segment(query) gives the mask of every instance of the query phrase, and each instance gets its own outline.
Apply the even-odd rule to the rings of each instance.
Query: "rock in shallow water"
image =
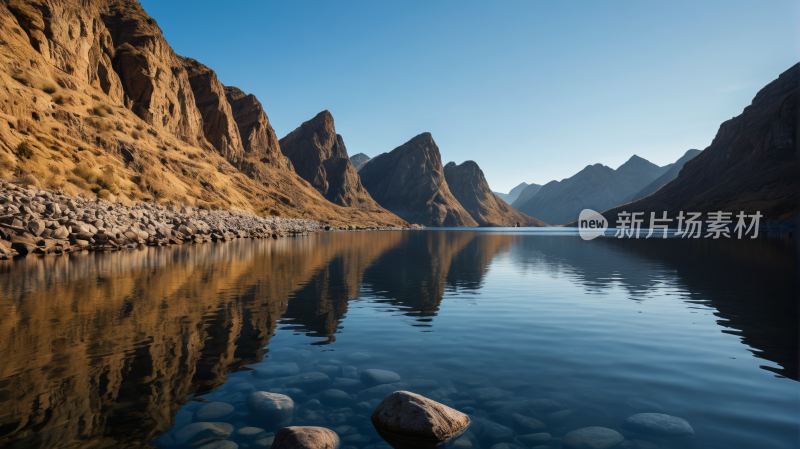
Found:
[[[396,391],[384,399],[378,406],[372,415],[371,420],[375,428],[387,442],[396,448],[406,447],[410,444],[433,447],[463,433],[470,423],[470,419],[467,415],[417,394],[406,391]]]
[[[297,364],[293,362],[288,362],[284,363],[272,363],[256,369],[253,373],[254,377],[261,379],[270,379],[278,377],[285,377],[297,375],[299,372],[299,368]]]
[[[373,400],[374,399],[379,401],[396,391],[405,391],[409,389],[409,385],[402,382],[387,384],[365,389],[357,393],[357,400],[360,402]]]
[[[283,427],[276,435],[271,449],[338,449],[341,443],[337,434],[333,431],[329,429],[319,427],[301,426]]]
[[[332,407],[347,407],[353,404],[354,401],[351,398],[349,394],[344,391],[336,389],[329,389],[324,391],[323,391],[320,397],[320,402],[324,405]]]
[[[391,371],[375,369],[369,369],[362,371],[360,378],[361,382],[368,387],[372,387],[385,384],[400,382],[401,378],[398,374]]]
[[[329,376],[320,372],[310,372],[293,376],[286,379],[286,386],[290,388],[298,388],[310,394],[326,389],[330,386],[331,380]]]
[[[234,407],[228,403],[220,402],[208,402],[193,414],[193,422],[217,422],[224,421],[225,418],[234,412]]]
[[[546,429],[546,425],[540,421],[533,418],[522,415],[518,413],[511,414],[513,422],[517,425],[519,431],[521,430],[527,433],[535,433],[540,432]]]
[[[616,431],[612,429],[601,427],[587,427],[572,431],[566,434],[561,442],[563,449],[609,449],[625,440],[623,436]]]
[[[623,428],[635,432],[666,437],[680,437],[693,435],[694,431],[687,421],[681,418],[669,415],[657,413],[642,413],[631,416],[623,422]]]
[[[238,449],[239,445],[231,441],[223,440],[221,441],[217,441],[207,444],[201,446],[197,449]]]
[[[266,427],[281,426],[288,425],[292,420],[294,409],[294,403],[290,397],[281,394],[258,391],[247,396],[246,405],[251,415]]]
[[[175,432],[173,439],[178,445],[199,445],[206,442],[211,442],[215,440],[227,439],[235,428],[230,424],[219,422],[197,422],[188,425]]]
[[[364,389],[365,387],[361,381],[356,379],[336,377],[331,385],[331,388],[345,391],[349,393],[356,393]]]

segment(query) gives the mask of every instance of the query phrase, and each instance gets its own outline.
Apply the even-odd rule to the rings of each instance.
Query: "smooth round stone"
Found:
[[[197,445],[206,442],[222,439],[227,439],[234,430],[233,426],[229,424],[221,422],[197,422],[188,425],[175,432],[172,439],[179,445]]]
[[[285,395],[261,391],[249,394],[246,400],[246,405],[251,415],[259,420],[264,422],[266,426],[284,426],[289,424],[292,420],[294,409],[294,403],[292,399]]]
[[[332,407],[347,407],[353,404],[353,401],[348,393],[344,391],[336,389],[330,389],[323,391],[320,397],[320,402],[324,405]]]
[[[575,410],[573,409],[567,409],[547,414],[543,419],[544,419],[548,422],[555,424],[559,424],[563,422],[567,418],[573,414]]]
[[[413,379],[407,382],[412,390],[423,391],[435,390],[435,389],[439,388],[439,384],[436,380],[422,379]]]
[[[315,410],[321,408],[322,406],[321,402],[317,399],[311,399],[302,404],[302,408],[310,410]]]
[[[616,431],[612,429],[601,427],[587,427],[572,431],[566,434],[561,442],[563,449],[609,449],[625,440],[623,436]]]
[[[370,414],[373,412],[374,408],[369,402],[360,402],[355,404],[353,408],[356,413],[363,414]]]
[[[343,425],[333,429],[338,435],[343,436],[349,435],[352,434],[357,433],[357,429],[355,427],[347,425]]]
[[[694,431],[687,421],[681,418],[669,415],[657,413],[642,413],[631,416],[623,422],[623,428],[630,431],[665,437],[680,437],[693,435]]]
[[[478,402],[483,402],[502,401],[510,397],[511,393],[505,390],[500,389],[495,387],[488,387],[486,388],[480,388],[474,389],[470,391],[471,396]]]
[[[546,425],[540,421],[536,419],[522,415],[518,413],[514,413],[511,415],[514,423],[522,430],[527,433],[535,433],[540,432],[546,429]]]
[[[220,402],[210,402],[205,404],[193,414],[193,422],[215,422],[224,421],[224,419],[234,412],[234,407],[228,403]]]
[[[363,363],[373,358],[370,354],[362,352],[355,352],[347,355],[343,358],[350,363]]]
[[[271,363],[257,369],[253,372],[254,377],[261,379],[270,379],[278,377],[287,377],[297,375],[300,371],[298,365],[294,362],[286,362],[284,363]]]
[[[471,417],[471,424],[469,428],[473,433],[481,439],[493,444],[500,442],[508,442],[513,441],[514,435],[513,430],[489,420],[477,417]]]
[[[515,439],[519,442],[526,446],[531,446],[542,445],[546,444],[552,440],[552,437],[550,433],[536,433],[534,434],[520,435]]]
[[[290,388],[298,388],[310,394],[322,390],[327,389],[331,383],[331,380],[329,376],[320,372],[310,372],[293,376],[287,379],[286,386]]]
[[[265,433],[265,430],[260,428],[254,427],[244,427],[236,430],[234,437],[237,441],[247,443],[256,440],[261,435]]]
[[[197,449],[237,449],[240,447],[235,442],[226,440],[217,441],[207,444],[201,446]]]
[[[376,369],[367,369],[362,371],[360,378],[361,382],[368,387],[373,387],[386,384],[396,383],[401,381],[401,377],[396,373],[391,371]]]
[[[271,449],[338,449],[341,445],[339,437],[335,432],[329,429],[319,427],[303,426],[283,427],[276,435]]]
[[[356,393],[366,388],[363,383],[359,380],[355,379],[343,378],[339,377],[335,378],[331,386],[332,389],[342,390],[351,393]]]
[[[357,368],[353,366],[349,365],[341,365],[340,368],[340,373],[342,378],[354,379],[358,380],[359,378]]]

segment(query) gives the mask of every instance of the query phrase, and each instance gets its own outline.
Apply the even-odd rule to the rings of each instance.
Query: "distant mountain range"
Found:
[[[669,170],[670,166],[660,167],[638,156],[635,155],[615,170],[601,164],[589,165],[574,176],[560,181],[551,181],[540,188],[538,192],[521,202],[520,198],[512,205],[518,210],[526,214],[540,219],[551,224],[564,224],[575,220],[582,209],[591,209],[601,211],[622,203],[628,197],[636,193]]]
[[[492,192],[508,204],[512,204],[517,198],[524,189],[530,185],[524,182],[523,182],[513,188],[509,193]]]
[[[670,166],[668,170],[634,195],[625,199],[623,203],[631,202],[645,197],[653,193],[666,184],[676,178],[685,164],[687,162],[701,153],[701,150],[694,149],[690,149],[683,156]]]

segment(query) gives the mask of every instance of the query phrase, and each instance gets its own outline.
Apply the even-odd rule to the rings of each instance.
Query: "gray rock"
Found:
[[[631,416],[623,422],[623,428],[629,431],[665,437],[681,437],[693,435],[694,431],[687,421],[681,418],[669,415],[657,413],[642,413]]]
[[[513,441],[515,435],[512,429],[501,425],[489,420],[473,416],[472,418],[472,423],[469,428],[479,439],[491,444],[502,442],[509,442]]]
[[[341,443],[338,435],[333,431],[329,429],[319,427],[301,426],[296,426],[292,427],[283,427],[277,434],[272,445],[272,449],[339,449]]]
[[[625,438],[615,430],[602,427],[587,427],[572,431],[566,434],[561,442],[563,449],[609,449],[625,440]]]
[[[396,373],[391,371],[375,369],[366,369],[361,372],[360,381],[368,387],[372,387],[380,385],[401,382],[401,377]]]
[[[372,415],[371,420],[375,428],[383,438],[393,446],[398,447],[393,441],[409,444],[436,444],[445,442],[463,433],[471,421],[469,416],[453,409],[417,394],[405,391],[397,391],[385,398],[378,406]]]
[[[234,435],[235,440],[241,443],[246,443],[260,439],[259,437],[265,433],[265,430],[260,428],[254,427],[244,427],[237,430]]]
[[[197,422],[188,425],[175,432],[172,437],[175,443],[182,445],[197,445],[216,440],[227,439],[235,428],[230,424],[219,422]]]
[[[515,438],[518,442],[526,446],[530,446],[543,445],[547,443],[553,439],[550,433],[534,433],[536,434],[520,435]]]
[[[270,379],[278,377],[287,377],[297,375],[300,370],[297,364],[293,362],[287,362],[285,363],[271,363],[257,369],[253,373],[254,377],[261,379]]]
[[[336,365],[327,365],[319,364],[315,367],[315,371],[323,373],[327,375],[332,379],[336,378],[340,373],[340,367]]]
[[[527,433],[537,433],[542,431],[546,429],[546,425],[540,421],[536,419],[522,415],[518,413],[512,413],[512,419],[516,426],[521,430]]]
[[[348,407],[352,405],[354,401],[353,401],[348,393],[344,391],[336,389],[329,389],[324,391],[323,391],[320,397],[320,402],[324,405],[332,407]]]
[[[224,421],[226,417],[227,417],[234,412],[234,407],[228,403],[222,402],[209,402],[204,404],[201,408],[194,413],[193,418],[193,422],[215,422]]]
[[[249,443],[249,449],[270,449],[274,441],[275,436],[272,436],[260,439]]]
[[[297,375],[291,377],[286,380],[286,386],[290,388],[298,388],[310,394],[316,392],[326,389],[330,386],[331,380],[329,376],[323,373],[317,372],[310,372]]]
[[[251,415],[268,427],[286,426],[291,422],[294,410],[294,402],[290,397],[280,394],[272,393],[261,391],[250,393],[246,400],[246,405]]]

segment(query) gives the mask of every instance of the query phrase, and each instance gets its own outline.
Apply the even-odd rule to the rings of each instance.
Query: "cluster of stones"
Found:
[[[254,365],[254,371],[237,373],[220,389],[203,397],[206,402],[191,402],[176,415],[176,426],[151,444],[161,449],[173,449],[195,447],[205,449],[362,449],[439,448],[476,449],[659,449],[664,440],[689,437],[694,433],[689,423],[680,418],[660,413],[638,413],[625,420],[618,430],[605,427],[580,427],[570,423],[582,422],[579,408],[566,406],[551,398],[528,399],[522,393],[531,385],[516,381],[507,381],[495,386],[488,386],[488,379],[478,375],[460,374],[451,369],[428,367],[413,367],[404,376],[392,371],[372,368],[372,356],[364,353],[351,353],[340,359],[318,360],[310,350],[281,349],[270,352],[267,361]]]
[[[261,238],[305,235],[309,232],[333,229],[317,221],[274,217],[266,218],[243,212],[196,210],[187,206],[168,206],[150,203],[138,203],[131,207],[102,200],[68,196],[62,193],[28,189],[0,180],[0,259],[7,259],[17,255],[38,254],[50,254],[59,255],[82,250],[105,251],[135,248],[140,245],[160,246],[217,241],[227,241],[239,238]]]

